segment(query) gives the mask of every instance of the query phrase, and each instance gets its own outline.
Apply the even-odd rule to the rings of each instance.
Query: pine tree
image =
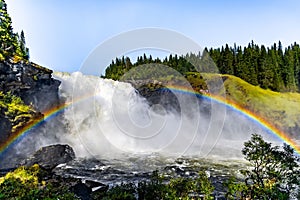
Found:
[[[299,45],[295,43],[292,47],[294,54],[294,73],[296,85],[299,91],[300,89],[300,50]]]
[[[132,64],[129,57],[126,57],[125,62],[126,70],[127,70],[131,69],[132,65]]]
[[[25,59],[29,59],[29,50],[26,46],[25,35],[23,30],[22,29],[20,36],[20,42],[19,40],[21,52],[23,56]]]
[[[296,89],[296,84],[294,72],[294,56],[292,51],[290,47],[289,46],[286,50],[284,57],[284,64],[285,80],[284,80],[286,88],[289,91],[295,91]]]
[[[12,21],[7,11],[7,5],[4,0],[0,0],[0,52],[2,56],[7,57],[12,57],[16,55],[27,60],[29,59],[29,52],[28,48],[26,48],[25,36],[23,31],[21,32],[21,36],[13,32],[12,23]]]
[[[10,17],[7,12],[7,5],[4,0],[0,0],[0,33],[1,39],[0,37],[1,46],[1,50],[4,51],[11,53],[13,53],[15,50],[15,45],[16,41],[15,40],[15,34],[13,33],[12,22]]]
[[[290,46],[284,51],[280,41],[269,48],[267,48],[263,45],[259,46],[252,41],[244,48],[235,44],[233,47],[226,45],[216,49],[210,48],[209,51],[206,47],[203,52],[193,53],[189,53],[184,56],[172,55],[164,58],[163,62],[158,59],[153,60],[156,63],[162,63],[170,67],[183,74],[196,71],[212,73],[232,74],[241,78],[251,84],[258,85],[262,88],[269,89],[276,91],[300,91],[300,46],[296,43]],[[124,58],[120,59],[116,58],[116,63],[109,66],[107,73],[116,73],[115,77],[121,76],[131,67],[130,63]],[[138,57],[137,61],[132,67],[147,63],[152,63],[153,61],[152,57],[147,58],[145,53],[143,56]],[[213,70],[216,64],[220,71]],[[23,41],[22,36],[19,41]]]
[[[223,63],[222,70],[221,72],[224,73],[233,75],[234,74],[233,63],[234,58],[233,57],[233,53],[230,49],[227,43],[223,52],[221,52],[222,56]]]

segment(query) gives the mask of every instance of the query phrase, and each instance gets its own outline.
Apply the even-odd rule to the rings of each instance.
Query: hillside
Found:
[[[299,137],[300,127],[300,116],[298,116],[300,103],[300,94],[296,92],[298,87],[295,81],[299,79],[298,74],[298,61],[300,57],[298,54],[298,46],[297,43],[286,49],[285,56],[289,55],[289,51],[294,51],[294,58],[284,58],[286,62],[290,61],[294,63],[295,72],[287,73],[295,75],[291,84],[286,83],[282,80],[290,79],[286,76],[287,65],[277,56],[275,60],[268,62],[268,73],[263,70],[265,64],[258,62],[267,59],[274,54],[283,55],[281,44],[278,48],[274,45],[269,51],[269,57],[267,54],[259,59],[257,56],[249,56],[246,52],[254,49],[259,50],[257,45],[252,44],[247,47],[244,52],[240,52],[241,55],[240,62],[244,64],[244,68],[240,67],[235,62],[235,71],[241,74],[232,73],[223,69],[222,66],[227,65],[225,57],[216,59],[213,55],[213,49],[209,53],[212,59],[207,58],[208,54],[206,53],[197,56],[192,54],[184,56],[171,55],[163,60],[151,58],[145,55],[138,57],[137,62],[132,63],[128,57],[117,58],[107,67],[103,78],[108,78],[121,81],[130,82],[150,103],[155,101],[157,90],[162,87],[154,84],[155,82],[162,83],[161,86],[172,85],[181,85],[185,78],[197,92],[204,92],[208,89],[206,83],[215,81],[217,77],[224,81],[225,91],[220,90],[212,92],[216,95],[226,95],[227,99],[252,112],[286,132]],[[215,67],[209,67],[213,60],[218,67],[219,71],[214,71]],[[278,65],[278,61],[281,65],[282,69],[274,68]],[[256,68],[251,72],[247,71],[248,68]],[[187,61],[193,61],[193,65]],[[272,71],[274,72],[271,77]]]
[[[199,73],[188,73],[187,78],[191,84],[193,88],[196,88],[199,92],[199,88],[205,88],[205,86],[198,84],[204,82],[208,83],[215,80],[217,78],[222,78],[224,82],[224,90],[215,91],[215,95],[219,95],[222,96],[226,95],[226,99],[234,102],[244,108],[245,108],[267,120],[269,122],[271,122],[276,126],[294,135],[299,135],[300,129],[300,118],[299,114],[300,98],[300,93],[281,93],[263,89],[258,86],[254,86],[248,83],[243,80],[232,75],[227,75],[209,74],[201,73],[201,77]],[[205,81],[198,81],[202,79]]]

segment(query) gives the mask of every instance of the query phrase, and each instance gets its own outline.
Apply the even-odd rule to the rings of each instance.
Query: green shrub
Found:
[[[37,164],[33,166],[28,168],[22,167],[17,169],[13,172],[6,174],[5,177],[0,178],[0,199],[6,200],[9,199],[19,199],[23,200],[40,199],[56,200],[57,199],[64,200],[79,199],[75,195],[67,190],[64,186],[58,187],[54,187],[50,184],[42,180],[40,175],[44,173]]]
[[[1,52],[0,54],[0,61],[4,61],[5,59],[5,58]]]
[[[245,159],[249,161],[251,168],[242,171],[245,177],[244,183],[237,183],[231,180],[226,184],[228,189],[227,194],[231,199],[237,197],[255,199],[289,199],[292,195],[294,196],[297,194],[294,194],[300,186],[300,168],[299,163],[300,159],[296,155],[294,151],[290,146],[285,144],[281,149],[277,146],[272,146],[271,143],[265,142],[261,135],[253,134],[250,140],[245,143],[242,152],[245,157]]]
[[[136,199],[141,200],[178,200],[201,199],[200,194],[205,196],[204,199],[212,199],[211,193],[213,192],[213,188],[209,180],[204,172],[201,172],[199,178],[195,179],[189,178],[174,178],[168,181],[164,179],[164,177],[158,174],[158,171],[154,171],[150,180],[146,181],[142,181],[137,184],[131,183],[124,183],[120,185],[115,186],[109,189],[107,188],[104,190],[94,193],[93,196],[94,199],[107,199],[118,200],[125,199],[132,200]]]

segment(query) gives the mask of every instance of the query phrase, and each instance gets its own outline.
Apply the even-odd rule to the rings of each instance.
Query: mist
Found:
[[[208,100],[200,99],[196,95],[174,92],[180,106],[180,113],[173,110],[167,110],[163,105],[157,104],[150,106],[146,99],[140,96],[136,90],[128,83],[98,78],[98,77],[81,75],[80,71],[69,75],[61,73],[56,73],[55,77],[63,82],[60,87],[60,97],[67,102],[72,102],[70,106],[65,109],[63,116],[68,128],[67,133],[60,134],[59,142],[70,144],[75,150],[78,157],[99,157],[104,156],[113,157],[124,154],[144,154],[157,153],[172,156],[191,156],[225,158],[225,159],[236,158],[241,158],[241,150],[244,142],[249,139],[252,133],[258,133],[272,140],[275,140],[256,124],[240,114],[230,110],[225,106]]]
[[[144,155],[157,154],[169,157],[177,157],[190,156],[200,158],[210,158],[219,160],[242,159],[241,149],[243,148],[243,143],[249,139],[254,132],[260,134],[267,140],[276,144],[281,142],[260,126],[239,113],[230,109],[226,106],[192,94],[188,94],[177,91],[172,91],[179,104],[180,111],[164,107],[166,102],[152,105],[143,97],[137,91],[131,84],[101,78],[94,76],[87,76],[77,72],[71,74],[56,72],[54,78],[61,81],[59,92],[60,99],[68,105],[60,115],[46,119],[44,123],[32,129],[10,147],[2,156],[0,165],[6,167],[24,158],[40,148],[52,144],[69,144],[74,150],[77,157],[90,158],[122,158],[127,155],[143,156]]]

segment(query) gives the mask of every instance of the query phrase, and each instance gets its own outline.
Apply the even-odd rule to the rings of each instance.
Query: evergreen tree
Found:
[[[132,65],[132,64],[129,57],[126,57],[125,61],[125,65],[127,70],[131,69]]]
[[[287,48],[284,57],[284,71],[283,71],[285,74],[284,78],[285,78],[284,82],[287,90],[290,91],[295,91],[296,89],[296,84],[294,72],[294,56],[292,51],[289,46],[289,48]]]
[[[120,59],[116,58],[115,64],[110,65],[107,71],[108,74],[117,73],[114,75],[107,75],[111,78],[112,77],[117,78],[131,68],[142,64],[151,63],[161,63],[174,69],[183,75],[188,72],[198,72],[231,74],[241,78],[251,84],[258,85],[262,88],[269,89],[276,91],[300,91],[300,46],[296,43],[290,46],[284,51],[281,42],[275,43],[270,48],[266,48],[264,45],[258,46],[252,41],[247,45],[249,46],[243,48],[234,44],[234,47],[230,47],[227,43],[226,45],[216,49],[210,48],[209,51],[206,47],[203,52],[193,53],[189,53],[184,56],[172,55],[165,57],[162,62],[159,58],[153,60],[152,56],[147,58],[146,54],[137,58],[137,63],[132,64],[125,58]],[[219,71],[215,70],[215,64],[218,67]],[[112,68],[116,68],[113,71]]]
[[[7,57],[11,57],[16,55],[20,57],[25,59],[29,59],[29,51],[27,47],[26,49],[25,37],[24,33],[22,30],[20,38],[19,35],[13,32],[12,24],[12,20],[7,12],[7,5],[4,0],[0,0],[0,52],[2,56]]]
[[[0,23],[1,49],[2,51],[6,51],[12,53],[16,50],[14,44],[16,43],[15,38],[15,34],[13,33],[12,22],[10,17],[7,12],[7,5],[4,0],[0,0]]]
[[[294,73],[296,85],[299,91],[300,87],[300,50],[299,45],[295,43],[292,47],[294,54]]]

